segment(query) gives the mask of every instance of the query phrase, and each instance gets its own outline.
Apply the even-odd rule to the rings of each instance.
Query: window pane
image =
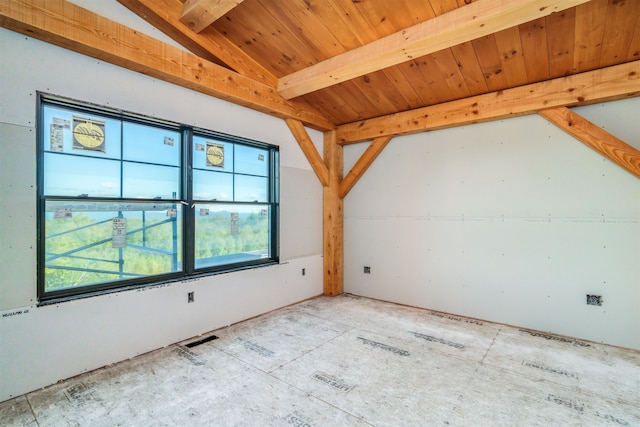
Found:
[[[180,193],[180,169],[176,167],[151,165],[127,162],[123,162],[123,198],[176,199]]]
[[[43,149],[47,151],[94,157],[118,159],[121,157],[121,132],[120,121],[93,114],[89,114],[65,109],[46,106],[44,110],[43,131]]]
[[[215,204],[195,204],[195,263],[196,269],[257,260],[269,257],[269,205],[244,206],[229,204],[225,205]]]
[[[198,136],[194,136],[193,141],[193,169],[200,169],[218,171],[233,172],[234,148],[234,144],[213,139]]]
[[[239,175],[235,175],[235,201],[257,202],[268,202],[268,179],[261,177]]]
[[[123,159],[149,163],[176,166],[180,165],[181,153],[180,155],[181,140],[180,133],[174,131],[126,122],[123,122]]]
[[[98,159],[45,152],[44,159],[44,194],[49,196],[53,195],[60,196],[71,196],[76,197],[82,195],[92,197],[120,197],[120,162],[106,159]]]
[[[233,175],[229,173],[214,172],[198,170],[193,170],[193,196],[194,200],[207,201],[233,201]]]
[[[235,172],[245,174],[263,176],[268,176],[268,163],[269,159],[267,150],[258,148],[236,145],[235,154]]]
[[[120,280],[175,272],[181,270],[181,256],[180,247],[182,206],[173,204],[141,203],[131,204],[100,202],[45,201],[45,260],[44,283],[45,292],[111,282]]]

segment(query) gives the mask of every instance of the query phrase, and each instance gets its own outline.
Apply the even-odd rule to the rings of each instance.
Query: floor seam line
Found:
[[[269,373],[275,372],[276,370],[280,369],[301,358],[306,355],[310,354],[319,348],[336,339],[357,328],[351,328],[325,341],[320,344],[309,350],[304,352],[298,356],[293,359],[288,361],[281,365],[269,371]]]
[[[28,404],[34,420],[37,426],[40,426],[40,424],[34,410],[30,400],[29,398],[29,394],[28,393],[25,397]]]
[[[484,364],[484,362],[489,352],[495,343],[496,340],[502,330],[502,326],[500,326],[487,350],[482,358],[480,362],[480,364]]]

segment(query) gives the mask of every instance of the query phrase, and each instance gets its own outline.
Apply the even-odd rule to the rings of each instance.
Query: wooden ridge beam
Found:
[[[535,113],[546,108],[583,105],[632,97],[640,95],[640,60],[610,67],[491,93],[476,96],[380,117],[342,125],[336,128],[337,142],[342,145],[360,142],[383,136],[403,135],[476,123]]]
[[[479,0],[380,39],[293,73],[280,79],[278,85],[278,91],[287,100],[405,62],[527,22],[585,3],[590,0]]]
[[[284,100],[272,87],[246,77],[190,53],[174,47],[63,0],[1,0],[0,5],[0,26],[46,42],[190,89],[284,119],[293,118],[312,128],[324,131],[333,129],[334,125],[324,116],[304,103]]]
[[[372,142],[340,183],[339,188],[339,197],[343,199],[372,164],[378,156],[391,140],[391,136],[384,136],[386,137],[375,138]]]
[[[574,137],[637,177],[640,178],[640,151],[584,118],[564,106],[559,108],[548,109],[540,111],[539,114]]]
[[[206,28],[198,34],[193,31],[179,19],[184,5],[179,0],[119,0],[117,1],[153,25],[178,43],[197,55],[203,58],[229,68],[245,76],[273,87],[277,86],[277,78],[222,34],[212,27]]]
[[[291,119],[284,119],[287,125],[294,136],[321,183],[323,187],[329,186],[329,169],[317,150],[303,125],[300,121]]]
[[[210,25],[245,0],[187,0],[184,5],[184,8],[180,18],[182,22],[194,31],[198,33]]]

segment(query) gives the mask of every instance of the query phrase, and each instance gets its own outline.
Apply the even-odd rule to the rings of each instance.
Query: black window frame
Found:
[[[37,296],[39,305],[51,304],[63,301],[173,282],[177,282],[207,276],[272,265],[279,263],[279,147],[271,144],[162,119],[41,92],[37,92],[36,108],[37,204]],[[181,225],[182,229],[181,255],[182,255],[180,271],[80,286],[50,291],[45,290],[46,247],[45,242],[45,205],[47,201],[135,203],[171,203],[182,206]],[[133,199],[106,197],[90,197],[48,196],[44,194],[45,182],[45,135],[44,110],[48,106],[70,109],[79,114],[88,114],[99,115],[107,118],[179,132],[181,136],[180,158],[180,197],[173,199],[164,199],[159,202],[155,199]],[[193,187],[193,154],[194,135],[228,143],[265,150],[268,157],[268,180],[267,200],[258,204],[268,206],[268,256],[253,260],[247,260],[219,265],[197,268],[195,264],[195,249],[196,205],[202,201],[194,200]],[[228,200],[220,202],[213,200],[206,203],[213,204],[248,206],[255,206],[257,202]]]

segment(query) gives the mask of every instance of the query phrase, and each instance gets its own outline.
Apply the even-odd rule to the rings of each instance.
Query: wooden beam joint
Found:
[[[180,20],[182,22],[198,34],[200,32],[213,23],[245,0],[186,0]]]

